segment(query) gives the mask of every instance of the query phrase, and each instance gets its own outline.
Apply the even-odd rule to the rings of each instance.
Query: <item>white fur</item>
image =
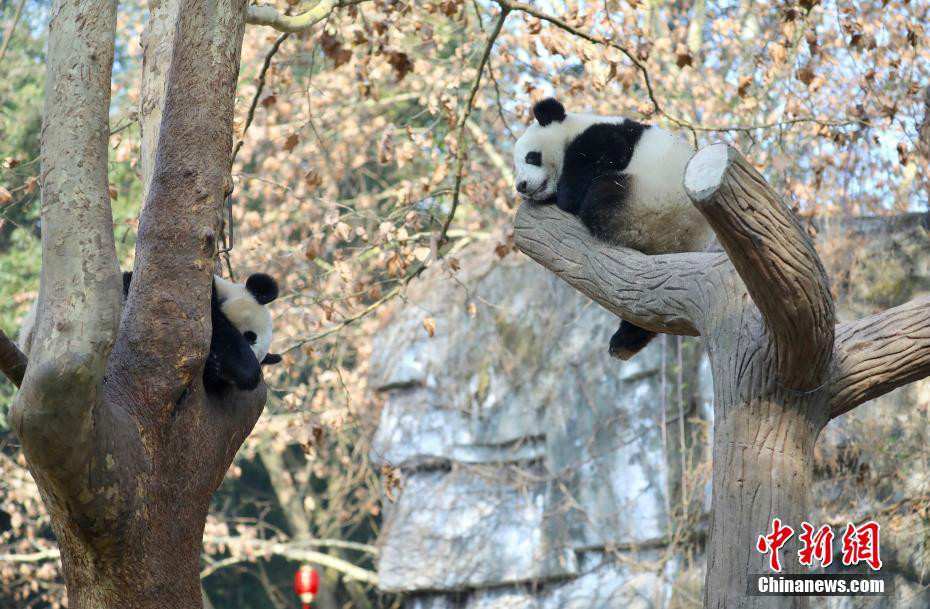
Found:
[[[662,128],[652,126],[645,130],[634,148],[632,158],[623,173],[631,175],[633,187],[624,212],[628,230],[616,236],[615,243],[652,254],[703,250],[713,241],[713,231],[691,202],[684,188],[683,179],[686,166],[694,151],[686,141]],[[514,147],[515,185],[527,181],[525,198],[537,201],[549,199],[555,195],[562,168],[566,146],[587,128],[597,123],[623,123],[624,117],[568,113],[564,121],[551,123],[544,127],[534,122],[519,139]],[[525,163],[527,152],[542,151],[542,167]]]
[[[251,331],[257,335],[256,343],[250,346],[260,364],[269,351],[272,338],[272,320],[270,312],[266,306],[259,303],[243,284],[237,284],[218,276],[214,275],[215,285],[222,312],[239,331],[243,333]]]

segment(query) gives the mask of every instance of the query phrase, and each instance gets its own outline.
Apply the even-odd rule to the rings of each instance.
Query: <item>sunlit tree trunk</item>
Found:
[[[210,289],[223,199],[228,186],[234,97],[246,10],[246,0],[220,0],[155,3],[146,45],[145,136],[143,163],[146,187],[132,287],[125,305],[113,239],[107,175],[108,116],[116,18],[115,0],[57,0],[51,14],[42,155],[42,230],[43,262],[36,326],[24,378],[11,412],[11,422],[49,512],[60,549],[71,609],[188,608],[202,606],[199,570],[202,534],[211,497],[265,404],[265,385],[252,392],[231,392],[222,401],[205,393],[201,378],[210,340]]]

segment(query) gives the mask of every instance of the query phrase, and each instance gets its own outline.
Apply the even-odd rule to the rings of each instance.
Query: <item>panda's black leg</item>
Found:
[[[648,344],[658,333],[646,330],[631,323],[624,320],[611,338],[609,346],[609,354],[613,357],[624,361],[628,360],[648,345]]]

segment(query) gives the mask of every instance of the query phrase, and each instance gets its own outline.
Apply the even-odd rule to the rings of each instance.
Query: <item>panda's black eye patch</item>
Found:
[[[542,162],[541,153],[537,151],[532,151],[527,154],[524,161],[528,164],[536,166],[541,166]]]
[[[257,340],[257,336],[255,332],[251,331],[246,331],[242,334],[249,344],[255,345]]]

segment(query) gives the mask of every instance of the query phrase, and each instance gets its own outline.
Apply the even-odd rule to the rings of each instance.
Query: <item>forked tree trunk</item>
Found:
[[[175,23],[158,22],[156,31],[171,31],[172,52],[147,53],[147,59],[170,58],[170,65],[145,65],[154,98],[165,90],[164,102],[145,115],[162,117],[156,133],[147,122],[146,186],[132,286],[124,307],[107,188],[108,110],[116,15],[116,0],[57,0],[52,10],[42,148],[43,262],[37,318],[24,379],[11,411],[11,422],[50,515],[59,544],[70,609],[188,609],[202,607],[199,573],[203,530],[210,500],[239,447],[257,420],[265,401],[265,385],[251,392],[230,391],[221,399],[205,393],[201,375],[210,343],[210,296],[222,204],[229,180],[233,109],[247,0],[182,0],[176,13],[152,8],[158,20],[180,15]],[[8,341],[0,341],[2,369],[14,381],[15,352]]]
[[[551,206],[523,204],[516,217],[516,246],[582,292],[621,317],[649,330],[682,335],[702,335],[712,367],[714,382],[713,483],[712,520],[704,595],[704,609],[802,609],[809,606],[806,597],[748,596],[748,574],[771,573],[767,557],[755,550],[757,538],[770,532],[774,517],[800,532],[800,523],[810,517],[814,446],[821,429],[831,419],[872,398],[930,374],[930,299],[922,298],[865,319],[837,326],[826,273],[806,233],[761,177],[735,150],[719,143],[699,151],[688,165],[684,184],[692,200],[711,224],[726,254],[696,253],[653,256],[596,242],[577,219]],[[797,533],[780,552],[783,573],[799,572]]]

